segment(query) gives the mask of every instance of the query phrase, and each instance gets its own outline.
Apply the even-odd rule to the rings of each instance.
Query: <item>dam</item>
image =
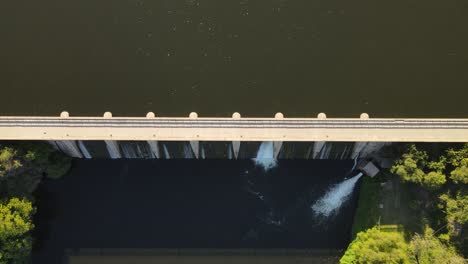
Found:
[[[277,113],[271,118],[245,118],[236,112],[229,118],[200,117],[194,111],[187,117],[158,117],[152,112],[147,113],[146,117],[114,117],[111,112],[107,112],[101,117],[73,117],[67,112],[62,112],[58,117],[0,117],[0,140],[35,140],[48,141],[58,149],[75,158],[92,158],[86,147],[86,142],[99,141],[104,142],[110,158],[168,158],[172,156],[166,145],[159,142],[185,142],[182,148],[183,158],[205,158],[205,152],[200,142],[225,142],[226,157],[238,158],[241,145],[250,142],[271,142],[273,149],[273,158],[279,157],[284,142],[309,142],[308,156],[312,158],[324,158],[324,152],[330,151],[330,144],[337,142],[347,142],[351,145],[346,148],[348,158],[353,158],[371,153],[392,142],[468,142],[468,119],[414,119],[371,118],[365,112],[358,118],[328,118],[324,112],[313,118],[287,118],[281,113]],[[122,145],[134,142],[139,143],[131,149]],[[135,154],[136,151],[142,153],[145,148],[147,155]]]

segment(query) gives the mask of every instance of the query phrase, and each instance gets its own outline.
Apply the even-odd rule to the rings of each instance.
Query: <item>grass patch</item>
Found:
[[[394,224],[390,225],[380,225],[379,229],[383,232],[395,232],[403,234],[403,230],[404,230],[403,226]]]
[[[401,202],[401,205],[398,211],[395,212],[398,218],[398,223],[404,226],[405,230],[405,236],[408,240],[416,233],[423,234],[425,225],[429,224],[426,217],[426,210],[423,202],[417,196],[417,189],[414,185],[402,183],[400,181],[400,190],[399,194]]]
[[[378,177],[373,178],[365,176],[362,181],[358,200],[358,206],[355,213],[354,218],[352,230],[352,238],[354,239],[359,232],[366,230],[374,226],[378,223],[380,214],[379,209],[379,202],[381,198],[381,190],[380,181]]]

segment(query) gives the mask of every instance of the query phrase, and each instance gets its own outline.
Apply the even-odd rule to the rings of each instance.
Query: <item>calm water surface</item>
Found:
[[[280,160],[277,167],[266,173],[248,160],[173,160],[76,160],[72,171],[63,180],[43,182],[36,196],[38,209],[35,220],[35,242],[34,254],[36,262],[52,264],[61,259],[66,249],[106,248],[125,249],[166,248],[282,248],[344,249],[349,243],[358,190],[354,192],[337,213],[330,217],[316,216],[310,207],[332,187],[347,177],[353,164],[352,160]]]
[[[4,2],[0,10],[0,115],[39,114],[57,114],[64,109],[76,115],[100,115],[109,109],[116,115],[143,115],[150,110],[165,116],[184,115],[193,110],[204,116],[229,116],[236,110],[247,116],[271,116],[278,110],[290,116],[310,116],[322,111],[332,116],[355,116],[365,111],[374,116],[445,117],[468,117],[468,108],[465,103],[468,93],[468,2],[456,0],[396,0],[392,1],[296,0],[221,1],[217,0],[168,0],[154,1],[132,0],[99,1],[87,0],[20,0]]]

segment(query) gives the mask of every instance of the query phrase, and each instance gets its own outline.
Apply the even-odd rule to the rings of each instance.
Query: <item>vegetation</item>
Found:
[[[397,160],[392,170],[396,174],[404,181],[414,183],[423,188],[422,192],[426,194],[426,207],[433,205],[438,205],[445,215],[443,220],[433,218],[433,223],[443,223],[447,228],[448,234],[454,243],[460,243],[467,238],[462,236],[464,226],[468,220],[468,191],[467,187],[468,177],[468,144],[458,149],[450,149],[441,155],[434,157],[430,157],[425,151],[418,150],[415,145],[411,145],[408,149],[407,153],[403,154],[401,159]],[[443,180],[434,180],[428,175],[433,172],[438,173]],[[428,173],[423,172],[422,181],[418,176],[423,170],[433,170]],[[445,175],[450,175],[447,180]],[[432,161],[428,160],[432,158]]]
[[[449,247],[443,244],[438,238],[434,237],[434,232],[431,228],[426,228],[424,235],[416,234],[414,236],[410,242],[409,249],[410,259],[412,263],[425,264],[442,263],[461,264],[466,263],[464,259],[458,255],[453,247]]]
[[[25,199],[11,198],[11,199],[0,201],[0,264],[17,264],[28,263],[30,262],[29,258],[32,245],[32,241],[30,233],[33,228],[32,219],[32,214],[34,213],[34,209],[31,202],[30,202]]]
[[[439,207],[443,209],[446,216],[447,226],[450,233],[458,236],[461,232],[461,230],[468,220],[468,196],[465,189],[464,191],[458,191],[455,196],[451,196],[449,192],[440,196],[440,202]]]
[[[31,202],[33,199],[32,193],[37,187],[43,176],[51,178],[59,178],[68,172],[71,166],[71,159],[59,153],[46,143],[31,143],[0,143],[0,195],[3,199],[0,202],[0,264],[17,264],[30,263],[30,256],[32,244],[31,231],[34,227],[32,223],[32,215],[36,212]]]
[[[408,150],[408,152],[403,154],[401,159],[397,160],[391,171],[401,177],[403,181],[408,182],[415,183],[429,190],[434,190],[439,188],[446,183],[446,177],[443,173],[446,159],[443,157],[438,161],[429,161],[428,153],[418,150],[415,145],[411,145]]]
[[[456,253],[455,249],[444,244],[440,240],[434,236],[434,231],[427,227],[423,235],[415,234],[409,242],[405,241],[404,235],[391,229],[382,229],[374,227],[365,231],[358,233],[357,237],[350,245],[344,255],[340,260],[340,264],[353,264],[366,263],[385,264],[389,263],[402,264],[431,264],[435,263],[442,264],[461,264],[466,263],[464,259]]]
[[[380,181],[378,175],[376,178],[364,177],[361,184],[360,189],[360,193],[358,202],[358,206],[355,213],[353,225],[352,230],[352,237],[355,238],[358,233],[374,226],[378,222],[379,216],[379,209],[380,191],[379,193],[380,185]]]
[[[353,228],[353,235],[357,232],[362,231],[350,245],[340,263],[465,263],[459,252],[466,256],[468,252],[466,224],[468,220],[468,143],[456,149],[445,149],[433,152],[425,150],[423,146],[410,145],[395,163],[387,176],[385,187],[374,184],[375,191],[368,190],[370,180],[363,182]],[[400,256],[397,260],[389,259],[383,260],[388,254],[397,255],[396,245],[407,254],[406,259]],[[396,242],[397,234],[405,239],[403,244]],[[380,209],[374,205],[381,202],[385,207]],[[369,211],[360,213],[361,207]],[[379,224],[384,224],[393,228],[385,228]],[[378,234],[378,232],[394,234]],[[377,196],[378,202],[373,201]],[[366,212],[369,218],[365,218]]]
[[[71,158],[68,157],[56,151],[48,144],[40,142],[28,143],[0,143],[0,194],[3,197],[27,197],[32,198],[31,195],[37,186],[43,176],[56,179],[61,177],[68,172],[71,166]]]
[[[366,263],[396,264],[403,263],[409,263],[409,260],[407,252],[408,247],[404,239],[403,235],[397,232],[387,232],[381,231],[375,227],[359,233],[358,233],[356,238],[349,246],[343,257],[341,258],[340,263],[343,264]]]
[[[453,170],[450,173],[450,177],[454,183],[459,184],[468,184],[468,143],[464,147],[458,150],[451,149],[447,151],[448,163],[452,166]]]

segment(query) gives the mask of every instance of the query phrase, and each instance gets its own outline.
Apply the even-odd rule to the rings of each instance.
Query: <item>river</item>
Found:
[[[35,240],[34,255],[35,263],[59,263],[67,249],[112,249],[207,248],[226,249],[230,248],[342,250],[348,245],[358,190],[354,192],[332,216],[315,215],[310,206],[348,175],[353,164],[352,160],[279,160],[277,167],[266,172],[249,160],[186,160],[182,159],[162,160],[98,160],[76,160],[70,173],[60,180],[47,180],[42,182],[36,195],[38,210],[35,219]]]

